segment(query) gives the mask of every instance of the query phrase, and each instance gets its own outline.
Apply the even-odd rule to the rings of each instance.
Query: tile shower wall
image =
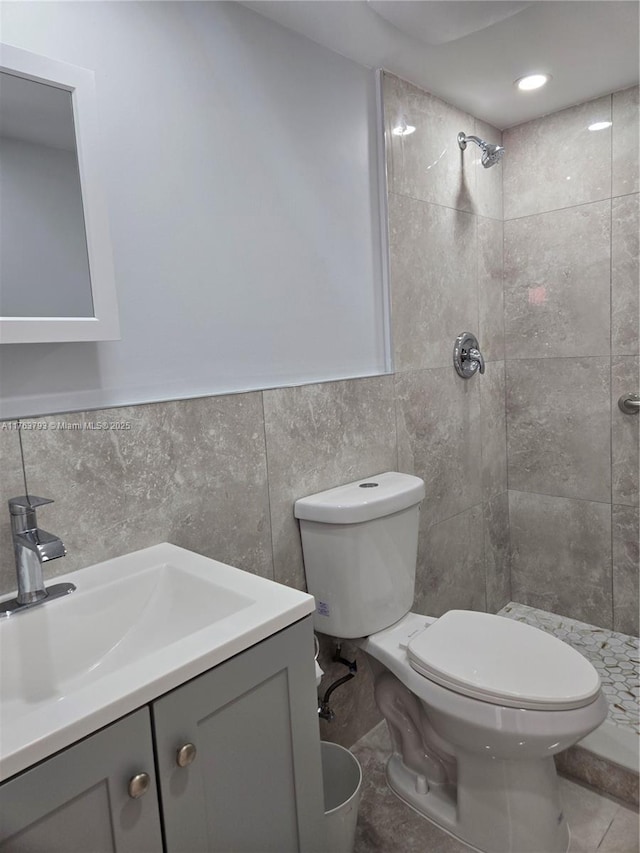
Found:
[[[400,79],[385,74],[384,95],[386,124],[392,311],[399,470],[423,477],[428,491],[422,506],[416,608],[436,616],[453,607],[497,611],[509,596],[508,537],[502,265],[502,169],[483,169],[477,148],[470,144],[463,153],[456,142],[460,131],[500,143],[502,133]],[[454,340],[463,331],[475,332],[487,362],[485,375],[463,381],[454,371],[451,363]],[[411,135],[395,135],[392,128],[406,124],[417,128]]]
[[[504,289],[509,501],[512,554],[511,580],[513,600],[624,633],[638,634],[639,418],[621,413],[616,402],[624,392],[639,392],[638,158],[638,88],[634,87],[504,131]],[[587,126],[598,121],[612,121],[612,128],[590,133]]]
[[[455,139],[460,129],[499,141],[500,133],[402,81],[387,76],[384,89],[387,117],[393,315],[396,375],[29,419],[21,430],[29,492],[56,500],[40,512],[41,526],[63,537],[69,555],[45,566],[46,578],[165,540],[289,585],[304,588],[302,553],[292,505],[297,497],[390,469],[416,473],[427,481],[427,498],[423,506],[416,605],[435,616],[454,606],[496,611],[511,599],[509,584],[502,308],[502,193],[500,169],[480,169],[474,151],[460,152]],[[366,665],[361,665],[358,678],[332,695],[336,721],[322,726],[323,737],[350,745],[379,721]],[[0,423],[0,505],[24,490],[16,422]],[[488,362],[485,376],[466,382],[453,376],[451,357],[454,338],[466,329],[477,332]],[[15,585],[7,510],[0,512],[0,590],[9,592]],[[345,671],[330,661],[332,642],[322,642],[321,661],[327,673],[324,687]],[[405,140],[389,134],[399,113],[418,129]],[[124,429],[90,428],[103,424],[124,425]]]

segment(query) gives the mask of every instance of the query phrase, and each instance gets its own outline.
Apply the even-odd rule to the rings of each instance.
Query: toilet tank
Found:
[[[343,639],[368,636],[396,622],[410,610],[414,596],[419,520],[419,505],[425,494],[424,482],[416,476],[388,472],[296,500],[295,514],[300,524],[307,589],[316,598],[315,630]]]

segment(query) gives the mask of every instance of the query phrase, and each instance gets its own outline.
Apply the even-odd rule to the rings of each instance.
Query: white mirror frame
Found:
[[[120,337],[114,273],[107,209],[99,174],[99,139],[95,96],[94,75],[92,71],[52,59],[4,44],[0,44],[0,71],[69,91],[72,98],[76,142],[94,315],[89,317],[0,317],[0,343],[19,343],[116,340]]]

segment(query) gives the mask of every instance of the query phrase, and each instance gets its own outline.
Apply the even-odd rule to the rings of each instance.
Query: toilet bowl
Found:
[[[468,692],[466,685],[444,686],[418,671],[410,657],[411,642],[427,638],[427,632],[443,624],[446,631],[459,630],[468,622],[469,637],[477,639],[478,625],[496,619],[498,629],[504,622],[512,639],[529,626],[487,614],[451,610],[440,621],[410,612],[392,627],[356,642],[368,656],[374,675],[376,700],[390,730],[395,751],[386,769],[390,788],[408,804],[458,838],[482,851],[517,851],[521,853],[562,853],[568,848],[569,834],[558,793],[553,755],[571,746],[606,719],[607,703],[601,693],[595,670],[574,649],[539,631],[523,632],[527,651],[521,650],[524,662],[539,638],[543,649],[556,651],[561,660],[548,668],[549,682],[538,672],[538,696],[515,697],[488,693],[490,680],[477,678]],[[513,693],[513,686],[503,669],[502,687]],[[568,675],[572,689],[558,689],[562,677]],[[516,662],[518,642],[510,646],[510,658]],[[434,647],[437,653],[441,636],[435,636]],[[479,699],[478,687],[486,693]]]
[[[388,725],[394,749],[387,766],[387,780],[393,791],[422,815],[476,849],[488,853],[564,853],[569,843],[569,831],[560,800],[553,755],[572,745],[603,722],[608,711],[596,669],[574,649],[538,629],[491,614],[453,609],[437,619],[410,612],[415,586],[419,507],[425,492],[422,479],[391,472],[297,500],[294,513],[299,517],[308,590],[316,597],[315,629],[336,638],[353,640],[365,653],[373,671],[375,699]]]

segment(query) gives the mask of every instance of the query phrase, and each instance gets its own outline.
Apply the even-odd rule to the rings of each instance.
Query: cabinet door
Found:
[[[161,698],[152,705],[167,853],[293,853],[297,851],[325,851],[323,801],[311,619],[305,619]],[[177,764],[178,750],[187,743],[196,747],[194,762],[182,767]]]
[[[0,853],[148,853],[160,853],[162,845],[149,712],[145,707],[67,749],[0,786]],[[130,779],[143,772],[149,775],[149,789],[138,800],[131,797],[128,790]]]

